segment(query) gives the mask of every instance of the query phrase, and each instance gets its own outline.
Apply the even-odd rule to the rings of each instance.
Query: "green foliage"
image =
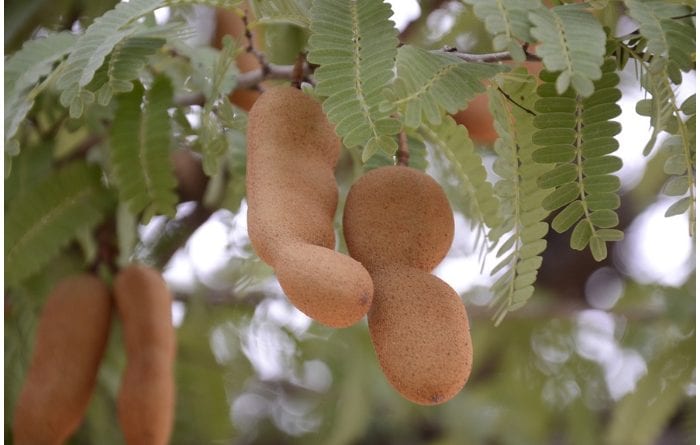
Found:
[[[688,385],[692,383],[695,370],[695,335],[692,334],[658,354],[648,365],[647,373],[637,384],[636,390],[620,401],[613,413],[611,422],[606,433],[606,443],[610,445],[651,445],[656,441],[665,425],[684,400],[684,394]],[[659,391],[660,386],[663,390]]]
[[[651,137],[644,149],[645,156],[650,153],[662,131],[676,133],[681,120],[678,113],[673,84],[681,83],[681,71],[688,71],[694,67],[695,62],[692,56],[695,52],[695,28],[688,22],[674,18],[687,14],[688,10],[682,6],[669,5],[665,2],[629,0],[625,2],[629,10],[630,16],[640,23],[639,31],[643,39],[639,42],[638,46],[648,51],[641,56],[635,56],[644,63],[645,70],[642,84],[652,97],[641,100],[637,106],[637,112],[642,115],[649,116],[653,132]]]
[[[148,59],[152,55],[165,44],[165,39],[156,37],[143,37],[135,36],[123,40],[117,44],[102,66],[96,73],[90,84],[91,90],[96,91],[97,103],[103,106],[108,105],[114,94],[124,93],[132,91],[133,87],[132,81],[138,78]]]
[[[312,0],[269,0],[265,1],[259,0],[255,0],[250,2],[255,18],[256,16],[255,24],[262,24],[266,25],[275,24],[289,24],[308,29],[310,24],[309,12]]]
[[[694,68],[695,63],[693,55],[696,51],[695,38],[695,28],[688,22],[673,18],[683,16],[688,13],[688,9],[682,6],[669,5],[668,2],[658,1],[625,0],[630,16],[640,24],[639,32],[646,40],[646,48],[649,52],[648,57],[663,58],[667,64],[668,75],[674,83],[681,83],[680,71],[688,71]]]
[[[621,159],[612,155],[620,145],[613,137],[621,130],[619,123],[611,121],[622,112],[615,102],[622,96],[617,86],[619,79],[612,59],[608,59],[603,66],[603,75],[594,85],[594,93],[585,98],[570,89],[563,95],[558,95],[554,83],[557,75],[544,71],[540,74],[543,83],[537,90],[539,99],[535,104],[536,117],[533,125],[540,129],[533,135],[533,141],[542,147],[533,154],[533,161],[556,165],[553,169],[539,177],[538,184],[543,189],[555,188],[542,202],[543,208],[553,211],[563,208],[552,221],[552,228],[561,234],[574,226],[571,238],[571,247],[579,251],[590,245],[592,256],[599,262],[608,256],[605,242],[621,240],[623,233],[613,228],[618,224],[618,217],[614,210],[620,206],[620,199],[616,192],[620,186],[620,180],[612,174],[622,167]]]
[[[649,157],[643,184],[625,193],[620,219],[630,222],[662,193],[673,197],[667,215],[686,213],[695,232],[695,94],[683,101],[678,93],[681,73],[695,70],[694,30],[694,1],[595,0],[547,9],[537,0],[465,0],[423,10],[398,44],[389,6],[380,0],[249,0],[257,19],[250,30],[265,35],[264,58],[277,64],[292,65],[299,53],[310,49],[307,91],[313,89],[351,152],[341,155],[335,176],[342,195],[361,172],[408,157],[408,165],[433,174],[445,188],[457,218],[471,221],[477,249],[456,240],[453,260],[479,260],[490,251],[498,262],[465,292],[474,347],[474,368],[466,389],[450,403],[436,407],[413,407],[386,384],[376,363],[365,324],[335,331],[304,320],[269,283],[272,271],[253,254],[244,229],[246,114],[228,100],[240,77],[234,61],[243,49],[240,41],[225,37],[220,51],[188,38],[189,8],[174,9],[165,23],[154,21],[156,8],[201,3],[242,11],[238,0],[134,0],[119,5],[89,26],[95,2],[56,0],[50,7],[66,19],[31,21],[45,24],[31,32],[48,36],[30,42],[5,61],[6,159],[11,152],[13,167],[5,182],[5,288],[6,406],[13,406],[25,372],[43,294],[65,273],[92,269],[109,282],[114,269],[135,258],[164,268],[175,251],[193,264],[200,239],[191,235],[208,217],[226,236],[226,254],[212,272],[209,261],[172,280],[178,336],[177,399],[172,444],[226,442],[303,444],[392,443],[492,443],[538,445],[564,441],[574,445],[651,443],[662,434],[676,437],[688,428],[675,420],[695,415],[687,384],[692,383],[694,336],[682,337],[694,328],[694,271],[681,287],[640,284],[634,271],[618,271],[623,295],[611,308],[582,311],[583,283],[599,265],[576,257],[548,229],[548,213],[557,232],[572,229],[571,244],[577,249],[589,246],[596,260],[606,255],[606,240],[619,239],[617,158],[618,74],[630,58],[638,65],[640,86],[649,94],[636,108],[655,129],[646,153],[660,140],[657,156]],[[71,443],[118,443],[122,438],[115,420],[115,399],[124,362],[118,329],[103,364],[90,410]],[[499,140],[477,152],[466,128],[448,117],[484,91],[486,83]],[[546,59],[540,87],[519,68],[505,74],[504,53],[490,55],[498,62],[470,63],[438,47],[448,45],[472,52],[507,49],[520,60],[525,42]],[[179,196],[169,159],[175,149],[192,161],[197,195],[173,217],[176,203],[186,195],[187,175],[178,170]],[[640,28],[608,42],[620,59],[617,67],[604,59],[604,27],[618,22],[625,6]],[[615,400],[616,364],[642,366],[642,356],[648,371],[626,397]],[[613,362],[589,351],[591,338],[622,354]],[[46,2],[10,0],[32,14]],[[78,15],[80,32],[47,33],[46,29],[67,29]],[[285,80],[276,66],[261,88]],[[173,218],[152,218],[147,237],[137,224],[157,214]],[[617,261],[610,261],[598,277],[616,274]],[[527,303],[495,332],[492,324]],[[5,417],[6,441],[12,441],[10,408]],[[497,310],[481,307],[488,296]]]
[[[696,181],[695,177],[696,149],[695,141],[696,127],[695,93],[681,105],[681,109],[688,117],[686,121],[682,121],[679,125],[679,134],[671,136],[665,140],[662,149],[666,151],[668,155],[664,165],[664,172],[670,176],[664,187],[664,194],[674,197],[683,196],[670,206],[666,213],[667,217],[689,212],[690,233],[693,237],[695,233],[696,199],[695,195]]]
[[[649,116],[651,125],[653,130],[650,139],[645,146],[643,150],[644,156],[648,155],[655,146],[658,136],[664,131],[673,133],[677,130],[678,120],[675,93],[666,71],[667,65],[663,59],[657,58],[648,65],[647,70],[644,74],[642,80],[642,84],[647,91],[652,97],[640,100],[636,106],[637,113],[643,116]]]
[[[5,152],[15,156],[18,150],[17,141],[10,142],[14,137],[20,125],[32,108],[35,98],[45,87],[48,82],[41,82],[43,78],[51,73],[55,64],[66,56],[76,40],[75,36],[67,32],[50,34],[46,37],[26,42],[21,49],[6,59],[4,67],[4,116],[4,130]]]
[[[190,2],[186,0],[133,0],[126,3],[120,3],[114,8],[95,20],[80,37],[73,47],[60,77],[57,82],[57,87],[62,90],[61,101],[64,106],[69,107],[71,116],[75,118],[81,117],[85,106],[95,102],[94,92],[86,89],[97,71],[102,65],[106,57],[126,38],[137,32],[140,28],[138,19],[162,7],[190,3],[201,3],[215,6],[230,7],[238,3],[232,0],[197,0]]]
[[[591,96],[594,90],[593,81],[600,79],[601,75],[601,67],[605,53],[606,36],[601,23],[594,18],[592,14],[584,9],[586,5],[566,5],[548,9],[541,8],[529,13],[529,17],[534,26],[531,30],[532,36],[542,43],[536,49],[537,55],[541,57],[547,70],[560,73],[556,79],[556,92],[562,94],[571,86],[583,97]]]
[[[171,126],[168,108],[172,106],[172,86],[167,78],[159,75],[154,81],[150,89],[146,91],[137,83],[131,92],[119,96],[119,101],[110,135],[110,148],[114,175],[120,194],[120,200],[127,203],[131,211],[136,214],[143,212],[143,221],[147,223],[153,215],[160,214],[174,216],[177,197],[174,191],[176,182],[170,163],[171,133]]]
[[[454,56],[447,54],[434,53],[405,44],[398,50],[397,65],[397,76],[393,90],[388,94],[391,103],[384,103],[382,107],[388,110],[398,109],[405,125],[410,128],[418,128],[422,123],[438,125],[446,112],[453,113],[465,108],[468,100],[485,90],[480,80],[493,76],[498,70],[498,66],[476,63],[468,63]]]
[[[74,163],[47,177],[32,189],[18,196],[10,203],[5,222],[5,280],[8,285],[17,284],[41,270],[47,263],[81,231],[91,228],[100,222],[111,205],[110,194],[105,190],[100,181],[100,172],[98,168],[81,163]]]
[[[380,107],[383,90],[393,78],[394,60],[396,56],[397,32],[389,18],[392,12],[388,4],[375,0],[316,0],[311,10],[311,34],[309,45],[308,61],[320,66],[315,70],[316,92],[325,98],[323,107],[330,121],[336,125],[336,132],[347,147],[361,147],[363,162],[381,150],[392,155],[398,147],[394,136],[399,132],[400,126],[398,121],[390,117],[393,110]]]
[[[465,127],[457,124],[452,117],[447,116],[437,125],[425,125],[420,128],[420,134],[434,146],[439,153],[447,159],[459,178],[464,192],[463,201],[469,217],[484,227],[494,227],[500,223],[499,205],[491,183],[487,181],[487,174],[481,158],[476,151]]]
[[[528,19],[528,12],[543,8],[542,2],[535,0],[463,0],[464,2],[473,6],[474,13],[484,22],[486,28],[493,36],[493,46],[496,51],[508,50],[516,61],[525,61],[525,55],[521,45],[526,42],[534,42],[530,32],[531,23]]]
[[[507,313],[523,306],[534,292],[534,285],[542,260],[542,256],[547,244],[544,238],[550,228],[544,220],[550,213],[542,207],[542,200],[548,195],[548,188],[538,189],[538,179],[551,171],[551,166],[535,163],[532,158],[537,146],[532,142],[535,131],[534,118],[530,110],[534,107],[535,79],[523,71],[503,76],[500,89],[489,87],[489,104],[499,138],[494,145],[498,157],[494,164],[494,172],[502,178],[495,185],[496,193],[500,199],[501,212],[504,216],[503,222],[489,233],[494,244],[504,239],[495,255],[501,261],[491,270],[492,275],[503,272],[491,288],[494,296],[491,305],[497,307],[494,317],[498,325]],[[510,100],[515,97],[527,99],[515,106]]]

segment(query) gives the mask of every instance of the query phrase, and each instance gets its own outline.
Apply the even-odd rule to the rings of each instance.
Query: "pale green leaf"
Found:
[[[93,227],[100,222],[112,202],[111,196],[101,184],[99,169],[80,162],[70,165],[54,174],[48,176],[33,188],[19,195],[10,203],[5,222],[5,276],[6,284],[17,284],[38,272],[64,247],[82,231]]]
[[[536,50],[537,54],[541,57],[547,70],[560,73],[556,82],[558,94],[564,93],[572,85],[581,96],[590,96],[594,90],[593,81],[600,79],[602,75],[600,67],[604,61],[606,36],[601,23],[580,5],[556,6],[552,9],[540,8],[528,14],[533,26],[530,33],[541,43]]]
[[[315,71],[317,95],[324,96],[323,107],[330,121],[335,124],[337,133],[347,147],[362,147],[364,159],[381,150],[387,151],[396,145],[387,141],[401,129],[400,123],[391,117],[393,110],[380,107],[383,97],[382,92],[390,83],[394,75],[393,71],[397,48],[397,32],[389,18],[392,14],[390,6],[380,1],[370,0],[318,0],[313,3],[310,14],[311,18],[308,61],[320,66]]]
[[[132,92],[118,96],[119,101],[110,135],[110,148],[114,175],[119,191],[121,201],[126,202],[133,213],[138,214],[144,211],[143,220],[147,222],[155,214],[174,216],[177,199],[175,192],[176,181],[170,161],[171,135],[171,126],[168,108],[172,106],[173,92],[170,82],[165,76],[158,76],[155,80],[151,88],[145,92],[140,84],[136,84]]]

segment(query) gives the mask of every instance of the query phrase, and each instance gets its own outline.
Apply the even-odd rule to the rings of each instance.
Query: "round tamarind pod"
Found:
[[[368,171],[353,184],[346,199],[343,222],[345,238],[350,254],[370,270],[389,264],[404,264],[429,272],[444,258],[451,245],[454,235],[454,221],[451,208],[443,190],[435,180],[419,170],[402,166],[385,166]]]
[[[452,398],[462,389],[469,377],[472,366],[472,346],[466,310],[461,300],[454,290],[442,280],[421,270],[406,266],[396,266],[372,272],[375,288],[374,302],[368,314],[369,330],[378,360],[387,379],[396,390],[409,400],[422,405],[430,405],[442,403]]]
[[[38,324],[31,363],[14,412],[13,427],[14,443],[18,445],[41,445],[62,444],[80,425],[96,382],[100,362],[105,350],[111,322],[112,302],[108,287],[98,277],[88,274],[77,274],[63,279],[56,284],[45,302]]]
[[[297,89],[289,87],[274,87],[262,94],[249,113],[247,167],[248,233],[253,247],[260,258],[274,268],[283,290],[293,304],[308,316],[325,325],[333,327],[344,327],[352,325],[364,316],[369,309],[373,292],[373,287],[370,275],[358,261],[335,251],[335,237],[333,222],[338,200],[338,194],[334,171],[340,152],[340,141],[316,100]]]
[[[138,265],[131,265],[121,270],[114,282],[114,293],[116,305],[123,329],[123,336],[126,349],[127,362],[118,395],[117,405],[119,420],[127,445],[165,445],[169,442],[174,416],[175,390],[173,371],[176,345],[174,328],[172,324],[171,307],[172,297],[160,273],[149,267]]]

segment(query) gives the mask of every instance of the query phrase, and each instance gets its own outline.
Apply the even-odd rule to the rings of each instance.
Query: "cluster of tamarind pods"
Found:
[[[349,190],[343,214],[343,230],[350,256],[335,251],[334,217],[339,199],[334,173],[342,145],[316,100],[291,86],[267,89],[256,101],[249,113],[247,170],[248,234],[258,256],[273,267],[284,293],[298,309],[327,327],[347,328],[367,316],[371,337],[380,365],[389,382],[408,400],[427,405],[442,403],[455,396],[465,384],[471,371],[472,351],[467,314],[461,300],[451,287],[430,273],[446,255],[454,237],[454,222],[449,202],[437,182],[419,170],[398,166],[376,168],[363,175]],[[38,326],[32,360],[13,415],[14,444],[23,445],[51,445],[63,443],[77,429],[87,408],[107,343],[114,305],[121,321],[127,361],[117,401],[118,417],[127,445],[162,445],[169,441],[174,413],[173,365],[176,347],[170,307],[172,298],[159,271],[136,264],[119,271],[111,291],[101,279],[91,274],[72,275],[60,281],[47,298]]]
[[[125,443],[129,445],[164,445],[168,443],[173,423],[175,388],[173,370],[176,346],[174,328],[171,321],[171,295],[160,273],[152,268],[140,265],[130,265],[121,270],[114,281],[112,291],[99,277],[87,273],[72,275],[59,281],[48,296],[38,323],[34,349],[28,372],[14,411],[13,437],[15,445],[56,445],[64,443],[79,427],[96,384],[99,367],[107,345],[114,307],[121,322],[127,360],[117,399],[117,412]]]
[[[379,167],[366,173],[353,184],[346,198],[343,217],[343,229],[349,256],[336,251],[333,222],[339,198],[334,172],[342,144],[327,119],[319,102],[296,88],[271,87],[257,98],[249,113],[247,168],[248,231],[252,246],[261,259],[273,267],[280,285],[291,302],[306,315],[327,326],[340,328],[352,325],[367,315],[371,339],[382,370],[393,387],[406,398],[418,404],[430,405],[444,402],[455,396],[465,384],[471,371],[472,347],[466,310],[460,298],[448,284],[430,273],[446,255],[454,237],[454,219],[447,197],[437,182],[422,171],[402,166]]]

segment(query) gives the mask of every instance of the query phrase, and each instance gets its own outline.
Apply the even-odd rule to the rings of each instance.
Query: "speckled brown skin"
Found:
[[[429,273],[446,255],[454,236],[454,222],[449,203],[440,186],[425,173],[407,167],[391,166],[378,168],[363,175],[351,188],[346,201],[344,213],[344,232],[349,252],[371,272],[375,290],[372,307],[368,314],[370,335],[381,367],[389,382],[407,399],[419,404],[428,405],[443,403],[455,396],[468,380],[472,365],[472,346],[466,309],[458,295],[444,282]]]
[[[108,287],[98,278],[88,274],[68,276],[58,283],[47,298],[39,321],[31,364],[14,412],[13,427],[14,443],[18,445],[38,445],[61,444],[77,429],[83,417],[95,384],[100,362],[105,349],[111,323],[112,301]]]
[[[117,404],[119,420],[127,445],[165,445],[169,442],[174,416],[175,390],[173,371],[176,345],[175,334],[171,318],[171,307],[172,297],[162,277],[159,272],[146,266],[132,265],[121,270],[114,283],[114,293],[118,312],[122,323],[124,342],[126,346],[127,363],[119,391]]]
[[[332,327],[348,327],[366,315],[371,303],[373,287],[370,275],[358,261],[335,251],[335,237],[333,222],[338,200],[338,194],[334,171],[340,152],[340,141],[316,100],[297,89],[289,87],[275,87],[263,93],[250,111],[247,138],[248,142],[247,171],[248,233],[256,253],[274,269],[281,286],[292,303],[308,316],[325,325]]]
[[[354,183],[345,205],[344,214],[344,232],[350,254],[369,269],[390,264],[402,264],[419,268],[429,272],[440,263],[450,248],[454,234],[453,214],[446,196],[438,183],[429,176],[415,169],[399,166],[391,166],[371,170]]]
[[[406,398],[418,404],[438,404],[449,400],[459,392],[469,378],[472,362],[472,347],[466,310],[460,298],[450,286],[438,278],[421,270],[406,266],[398,266],[375,271],[372,275],[375,286],[374,303],[368,315],[371,338],[381,366],[390,383]]]

